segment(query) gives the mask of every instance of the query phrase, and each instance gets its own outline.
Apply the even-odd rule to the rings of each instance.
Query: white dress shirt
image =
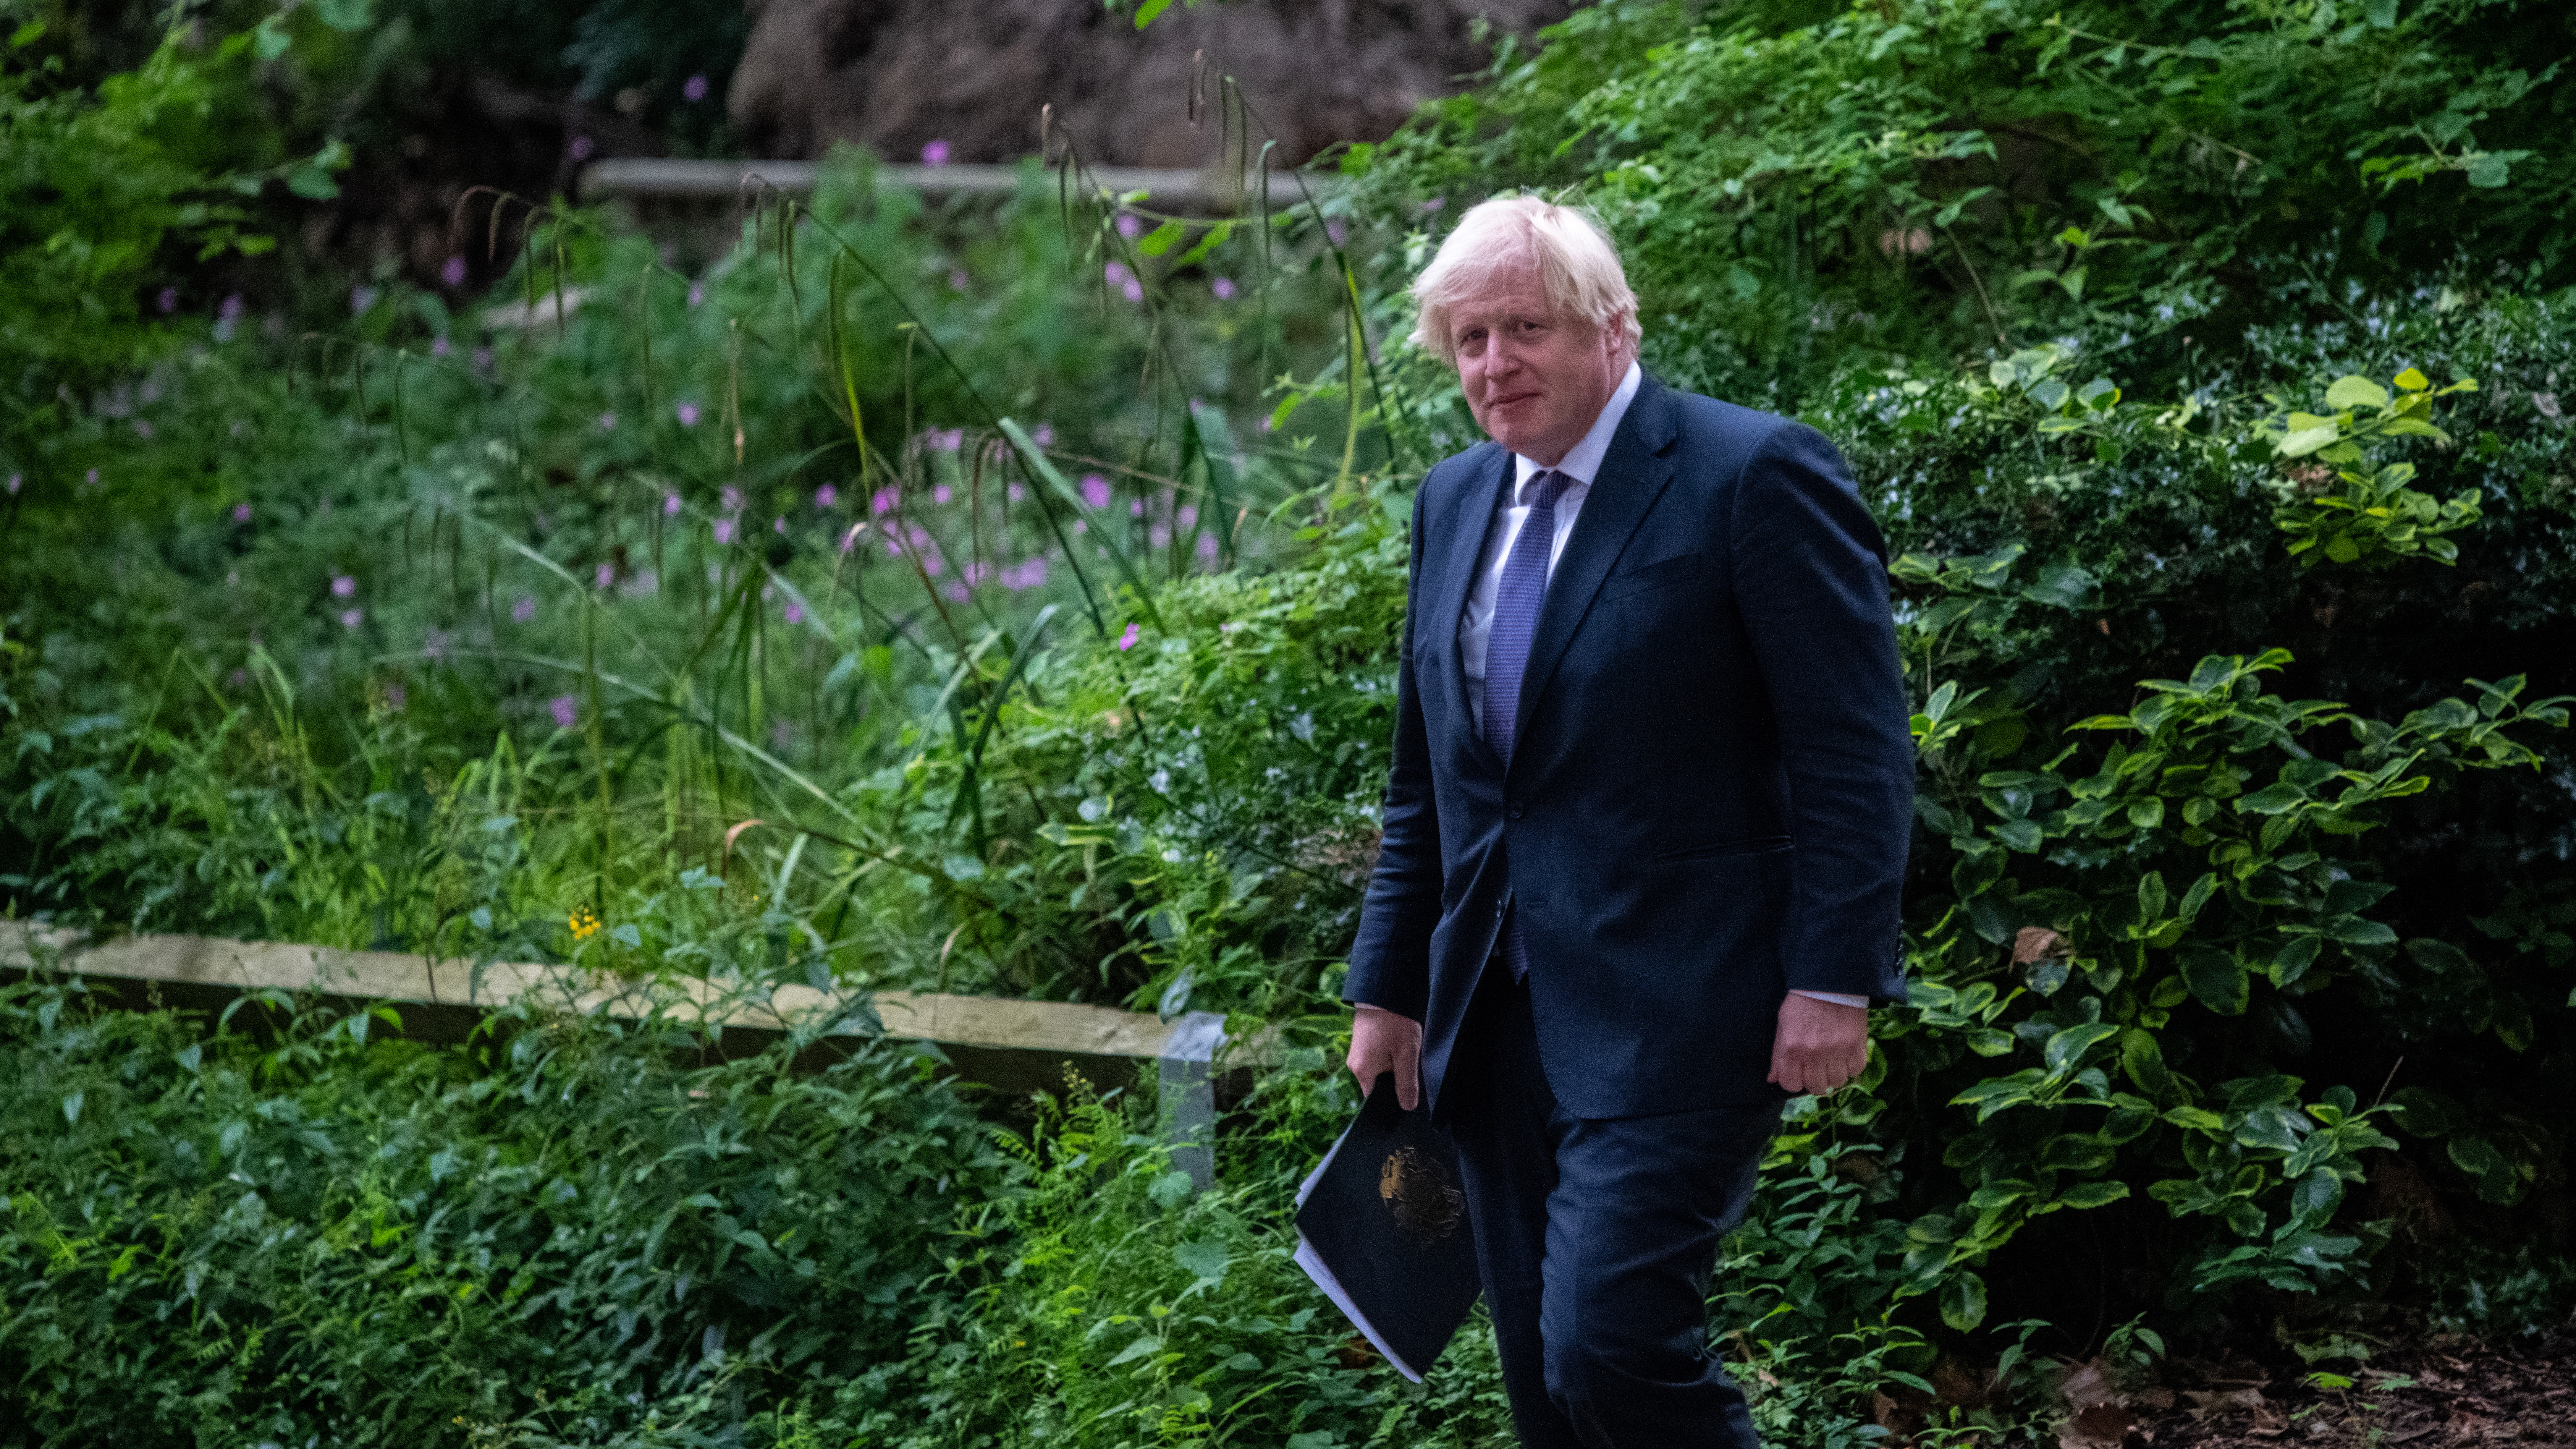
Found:
[[[1526,456],[1514,454],[1515,484],[1494,526],[1488,529],[1475,580],[1459,624],[1458,642],[1475,726],[1481,733],[1486,655],[1501,573],[1538,497],[1531,481],[1548,468]],[[1589,430],[1554,468],[1569,480],[1560,492],[1554,510],[1554,534],[1548,559],[1548,572],[1551,579],[1618,427],[1641,386],[1641,367],[1634,361]],[[1863,996],[1813,991],[1795,991],[1799,995],[1863,1009],[1869,1004]]]

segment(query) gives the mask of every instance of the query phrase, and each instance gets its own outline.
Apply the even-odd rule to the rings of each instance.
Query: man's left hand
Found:
[[[1867,1008],[1820,1000],[1792,992],[1785,995],[1779,1011],[1769,1081],[1794,1094],[1826,1094],[1839,1089],[1857,1076],[1868,1061]]]

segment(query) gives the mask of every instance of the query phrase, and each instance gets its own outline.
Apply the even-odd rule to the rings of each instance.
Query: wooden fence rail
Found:
[[[886,990],[852,998],[799,985],[778,986],[761,1001],[693,977],[641,982],[560,966],[439,960],[412,954],[170,935],[92,936],[84,932],[0,920],[0,973],[19,975],[46,968],[73,975],[123,1001],[161,1000],[175,1006],[213,1009],[250,992],[270,989],[355,1005],[395,1004],[407,1035],[457,1041],[490,1012],[524,998],[563,1009],[637,1019],[663,1012],[763,1045],[803,1024],[820,1025],[823,1040],[879,1037],[935,1043],[964,1079],[1014,1091],[1060,1087],[1069,1068],[1103,1084],[1131,1082],[1146,1061],[1154,1063],[1176,1164],[1203,1184],[1213,1180],[1214,1064],[1227,1043],[1220,1015],[1196,1011],[1170,1021],[1095,1005]]]
[[[652,201],[732,200],[756,197],[764,188],[799,196],[812,193],[819,165],[811,161],[613,158],[592,162],[579,173],[579,192],[584,201],[623,198]],[[1237,177],[1220,170],[1099,167],[1087,173],[1109,197],[1145,190],[1156,209],[1195,212],[1234,210],[1263,184],[1258,173]],[[1020,169],[1012,165],[900,165],[880,165],[876,173],[883,182],[935,194],[1010,195],[1020,188]],[[1334,183],[1330,177],[1273,171],[1266,180],[1272,207],[1295,206],[1310,190],[1318,195]]]

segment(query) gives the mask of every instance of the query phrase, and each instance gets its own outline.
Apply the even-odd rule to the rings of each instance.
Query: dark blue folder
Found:
[[[1473,1242],[1460,1186],[1454,1145],[1428,1122],[1428,1111],[1405,1112],[1397,1102],[1392,1076],[1386,1073],[1373,1087],[1359,1115],[1300,1190],[1295,1222],[1301,1239],[1295,1259],[1373,1345],[1407,1378],[1418,1383],[1466,1318],[1480,1292]]]

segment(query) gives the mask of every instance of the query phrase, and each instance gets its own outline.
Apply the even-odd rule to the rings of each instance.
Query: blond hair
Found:
[[[1589,209],[1556,204],[1533,194],[1492,198],[1468,210],[1410,289],[1418,314],[1411,340],[1453,366],[1457,360],[1449,328],[1450,310],[1482,289],[1497,272],[1523,265],[1534,267],[1550,306],[1558,315],[1578,317],[1600,328],[1617,323],[1617,339],[1633,354],[1641,337],[1636,300],[1605,227]]]

